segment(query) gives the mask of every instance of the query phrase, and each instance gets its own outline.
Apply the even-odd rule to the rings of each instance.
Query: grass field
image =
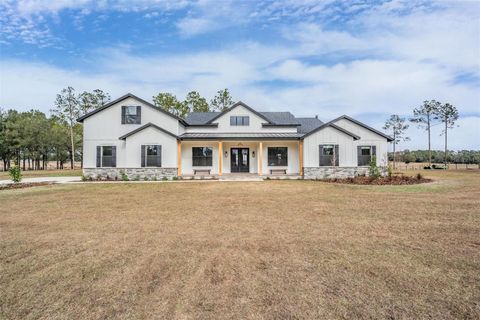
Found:
[[[0,192],[0,318],[13,319],[352,319],[479,319],[480,312],[480,170],[472,171],[424,172],[437,181],[429,184],[409,186],[351,186],[309,181],[223,182],[194,182],[143,184],[100,184],[58,185]]]
[[[48,170],[22,171],[22,177],[24,178],[37,177],[45,177],[68,176],[81,176],[82,174],[82,170],[80,169],[73,169],[75,170],[67,169],[60,170],[54,169],[50,169]],[[0,180],[9,180],[10,178],[9,173],[7,172],[2,171],[1,173],[0,171]]]

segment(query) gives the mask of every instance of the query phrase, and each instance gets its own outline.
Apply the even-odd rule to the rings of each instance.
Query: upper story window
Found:
[[[230,125],[233,126],[248,126],[249,124],[249,116],[231,116],[230,119]]]
[[[288,166],[288,148],[286,147],[268,147],[268,166]]]
[[[322,166],[339,166],[339,145],[335,145],[331,144],[333,145],[320,145],[319,165]]]
[[[357,152],[358,166],[367,166],[369,165],[372,158],[372,156],[376,156],[376,146],[358,146],[357,148]]]
[[[141,124],[141,106],[122,106],[122,124]]]

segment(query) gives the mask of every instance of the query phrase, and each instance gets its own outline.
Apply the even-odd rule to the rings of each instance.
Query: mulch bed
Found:
[[[0,191],[4,190],[17,189],[27,188],[40,186],[51,185],[55,183],[53,182],[37,182],[33,183],[14,183],[10,184],[0,185]]]
[[[409,185],[425,183],[431,182],[433,180],[421,177],[401,176],[383,177],[374,179],[369,177],[362,176],[358,176],[354,178],[339,179],[335,178],[336,179],[327,179],[321,181],[329,182],[346,184],[369,185]]]

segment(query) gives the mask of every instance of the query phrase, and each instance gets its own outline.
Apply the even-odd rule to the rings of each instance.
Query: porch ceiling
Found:
[[[296,140],[301,138],[304,134],[296,133],[184,133],[177,138],[184,140],[216,140],[220,139],[225,140],[237,140],[241,139],[258,140],[283,140],[292,139]]]

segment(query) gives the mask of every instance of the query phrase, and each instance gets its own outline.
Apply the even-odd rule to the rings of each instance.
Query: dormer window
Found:
[[[230,125],[233,126],[248,126],[249,124],[249,116],[231,116],[230,119]]]
[[[141,124],[141,106],[122,106],[122,124]]]

